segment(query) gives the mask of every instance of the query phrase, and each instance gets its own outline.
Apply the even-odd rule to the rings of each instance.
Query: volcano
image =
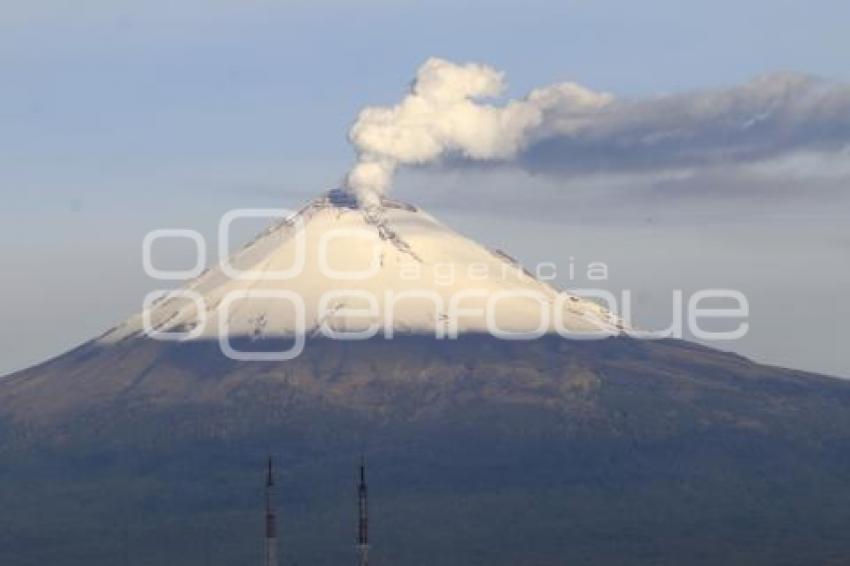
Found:
[[[524,270],[514,258],[466,239],[416,207],[388,200],[368,210],[335,190],[276,223],[230,258],[96,339],[40,365],[0,379],[0,564],[193,564],[260,563],[262,548],[262,471],[269,452],[279,464],[281,563],[335,564],[355,557],[355,464],[364,452],[370,466],[371,557],[374,563],[498,564],[844,564],[850,551],[850,384],[846,380],[757,364],[740,356],[681,341],[632,339],[619,319],[596,303],[556,289]]]
[[[281,220],[217,268],[210,270],[181,290],[196,296],[198,301],[181,300],[185,295],[161,302],[100,338],[102,343],[113,343],[144,332],[144,316],[148,316],[148,333],[188,333],[190,339],[216,339],[222,335],[259,339],[303,334],[335,337],[373,335],[378,328],[385,337],[397,333],[455,337],[459,333],[486,332],[493,326],[512,335],[553,332],[556,324],[567,333],[615,334],[623,327],[615,317],[597,304],[559,291],[540,281],[504,252],[490,250],[456,233],[425,212],[413,206],[385,199],[380,208],[362,209],[343,191],[332,191],[291,216]],[[488,300],[492,306],[491,325],[487,322]],[[297,298],[299,314],[294,311],[292,297]]]

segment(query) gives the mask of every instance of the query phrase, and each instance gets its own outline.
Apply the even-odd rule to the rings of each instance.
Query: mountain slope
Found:
[[[360,270],[378,249],[377,274],[342,284],[321,275],[311,254],[303,275],[274,284],[259,277],[233,281],[214,269],[188,285],[201,295],[209,324],[193,339],[173,343],[145,337],[138,317],[65,355],[0,380],[0,564],[5,566],[259,563],[262,529],[262,465],[268,451],[279,457],[282,563],[336,564],[354,557],[354,465],[363,450],[370,464],[373,562],[478,565],[553,564],[751,565],[844,564],[850,548],[850,381],[756,364],[736,355],[678,341],[641,341],[618,335],[598,340],[570,340],[551,332],[532,341],[506,341],[478,331],[482,317],[466,316],[456,339],[437,339],[441,312],[409,304],[389,320],[385,311],[350,317],[341,306],[332,317],[306,317],[304,353],[287,361],[246,362],[224,356],[218,340],[220,305],[230,290],[287,289],[306,295],[305,314],[317,306],[321,290],[354,288],[381,293],[415,283],[446,299],[481,282],[465,277],[439,286],[434,268],[441,261],[459,268],[480,262],[511,274],[484,282],[489,290],[530,289],[556,301],[559,294],[501,257],[457,235],[418,210],[393,203],[377,218],[331,195],[302,210],[309,241],[316,242],[334,226],[366,231],[366,245],[336,241],[332,265]],[[283,308],[262,298],[250,305],[233,306],[229,338],[241,349],[277,348],[298,331]],[[289,225],[278,225],[243,250],[233,263],[267,272],[286,267],[293,247]],[[595,304],[565,297],[572,330],[617,332],[617,322]],[[190,330],[198,317],[191,307],[165,300],[149,313],[160,330]],[[353,342],[321,337],[321,326],[349,331],[390,320],[394,335]],[[527,331],[536,313],[527,302],[506,302],[499,307],[504,326]],[[411,283],[400,275],[408,265],[422,265],[427,276]]]
[[[423,211],[409,205],[386,200],[380,209],[362,210],[343,193],[336,191],[313,201],[293,216],[280,221],[235,254],[225,265],[211,269],[183,289],[197,295],[198,303],[181,296],[169,297],[151,307],[149,327],[158,332],[189,332],[195,340],[225,335],[257,338],[317,334],[323,326],[328,337],[334,332],[401,333],[449,334],[488,331],[488,301],[493,301],[493,323],[507,332],[551,332],[557,324],[566,331],[616,333],[622,328],[613,315],[595,303],[561,292],[538,280],[503,252],[493,252],[453,231]],[[99,339],[106,344],[143,333],[144,321],[141,313]],[[300,303],[302,312],[298,313],[292,301]]]
[[[215,343],[92,345],[0,383],[2,418],[0,500],[7,511],[0,537],[2,564],[113,564],[129,552],[132,564],[203,564],[203,545],[212,545],[217,564],[252,561],[260,547],[262,459],[269,450],[279,458],[283,554],[288,562],[337,563],[353,556],[354,467],[361,449],[366,451],[373,485],[373,559],[382,562],[457,564],[718,564],[840,564],[850,551],[844,532],[850,515],[850,385],[841,380],[757,365],[737,356],[679,342],[643,342],[621,337],[580,343],[550,336],[536,341],[508,343],[483,335],[466,335],[454,342],[414,336],[349,343],[327,340],[310,341],[302,356],[289,362],[247,363],[225,359]]]

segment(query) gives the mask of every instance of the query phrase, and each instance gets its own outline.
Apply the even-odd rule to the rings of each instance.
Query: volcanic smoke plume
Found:
[[[834,152],[850,147],[850,90],[848,86],[797,73],[773,73],[733,87],[635,99],[620,99],[569,81],[535,89],[522,99],[487,103],[504,92],[504,74],[488,66],[474,63],[458,64],[432,57],[420,67],[408,93],[396,106],[363,108],[348,135],[357,153],[357,161],[346,177],[346,185],[365,205],[375,204],[390,187],[396,169],[402,165],[425,165],[450,155],[455,166],[474,161],[510,162],[533,173],[566,176],[599,173],[626,173],[696,169],[761,161],[795,152]]]
[[[533,91],[529,96],[521,100],[512,100],[500,106],[483,103],[481,99],[496,97],[505,89],[504,75],[489,66],[471,63],[460,65],[432,57],[420,67],[409,94],[397,105],[392,107],[368,107],[361,111],[348,135],[358,154],[358,161],[347,176],[347,185],[365,203],[373,202],[388,190],[395,170],[400,165],[426,164],[450,153],[474,160],[512,160],[529,143],[531,133],[543,125],[546,109],[557,107],[574,114],[578,120],[610,103],[611,95],[591,91],[573,83],[565,83]]]

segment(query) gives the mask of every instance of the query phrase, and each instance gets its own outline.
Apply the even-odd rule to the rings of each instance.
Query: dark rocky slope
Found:
[[[301,357],[286,363],[237,363],[222,357],[216,344],[171,345],[135,339],[105,348],[93,342],[40,366],[0,379],[0,562],[4,565],[211,564],[260,563],[262,460],[269,450],[278,456],[283,564],[332,564],[354,559],[354,465],[362,448],[367,452],[371,480],[374,564],[782,564],[847,564],[850,550],[850,383],[843,380],[759,365],[737,356],[682,342],[642,342],[624,338],[579,342],[553,337],[525,343],[469,335],[455,342],[414,337],[353,343],[313,341]]]

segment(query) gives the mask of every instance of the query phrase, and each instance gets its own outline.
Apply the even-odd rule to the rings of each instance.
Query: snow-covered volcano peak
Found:
[[[277,222],[232,256],[170,296],[149,304],[145,310],[100,338],[108,343],[132,336],[154,333],[163,337],[184,335],[184,339],[214,339],[223,335],[256,338],[299,335],[356,336],[363,337],[401,333],[431,334],[441,338],[468,332],[489,332],[518,338],[555,331],[574,333],[618,333],[621,323],[600,305],[560,291],[537,279],[506,254],[489,249],[457,233],[417,207],[385,198],[377,207],[362,208],[347,191],[333,190],[307,204],[295,215]]]
[[[307,208],[315,207],[319,208],[330,207],[352,209],[356,209],[375,212],[384,209],[403,209],[416,212],[418,208],[410,204],[383,196],[374,204],[364,205],[355,194],[346,189],[338,188],[328,191],[320,197],[315,199],[308,204]]]

